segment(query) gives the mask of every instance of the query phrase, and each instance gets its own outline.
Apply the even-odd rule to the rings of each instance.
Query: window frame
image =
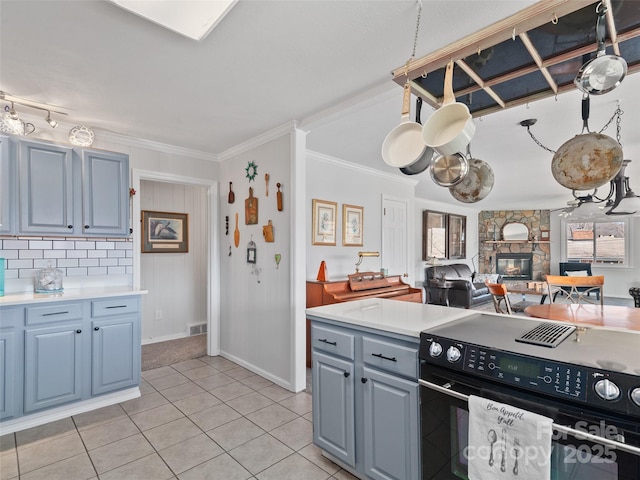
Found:
[[[633,268],[634,263],[633,254],[633,234],[634,224],[631,216],[627,216],[621,217],[613,216],[607,218],[583,220],[575,219],[569,217],[561,220],[561,257],[563,262],[568,262],[567,247],[567,224],[572,223],[607,223],[620,222],[624,223],[625,234],[624,241],[624,263],[607,263],[591,262],[592,268],[602,268],[625,269]]]

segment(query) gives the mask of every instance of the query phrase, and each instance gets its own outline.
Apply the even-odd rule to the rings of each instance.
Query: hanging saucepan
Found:
[[[465,104],[456,102],[452,87],[453,75],[453,61],[447,64],[445,72],[443,105],[431,115],[425,123],[422,130],[422,136],[425,144],[441,155],[449,155],[463,152],[475,134],[475,126],[468,108]]]
[[[469,166],[469,170],[467,174],[461,182],[449,188],[451,195],[457,200],[464,203],[474,203],[479,201],[486,197],[491,192],[494,182],[494,175],[492,170],[488,163],[482,160],[474,158],[468,160]]]
[[[623,159],[623,153],[620,144],[615,140],[605,135],[589,132],[588,123],[590,104],[589,95],[584,94],[582,102],[582,108],[583,128],[581,133],[563,144],[555,153],[552,162],[552,174],[557,182],[568,189],[577,190],[590,190],[605,184],[615,177],[622,165]],[[586,128],[587,134],[582,133]]]
[[[404,87],[401,123],[389,132],[383,142],[381,151],[384,162],[393,167],[401,168],[409,166],[418,160],[422,155],[426,148],[421,135],[422,128],[420,124],[411,121],[409,117],[410,109],[410,99],[411,89],[410,84],[408,80]]]
[[[612,90],[618,86],[624,78],[627,72],[627,63],[622,57],[615,55],[606,55],[605,38],[606,21],[605,16],[607,9],[601,2],[596,8],[597,18],[596,26],[597,54],[595,58],[585,63],[580,69],[574,80],[574,83],[578,89],[587,94],[599,95],[604,94]]]
[[[438,185],[444,187],[450,187],[459,183],[464,179],[468,172],[469,165],[465,156],[460,153],[456,153],[449,155],[442,155],[434,158],[431,163],[430,168],[430,174],[433,181]]]
[[[426,170],[430,163],[435,152],[430,147],[426,147],[421,157],[412,164],[406,167],[400,168],[401,172],[407,175],[413,175],[421,173]],[[416,104],[416,123],[421,124],[421,110],[423,101],[421,97],[417,97]]]

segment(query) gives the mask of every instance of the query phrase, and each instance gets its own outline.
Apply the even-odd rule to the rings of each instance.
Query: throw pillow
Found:
[[[580,270],[582,271],[566,271],[565,274],[566,276],[577,277],[584,277],[588,276],[588,272],[584,270]]]
[[[485,281],[489,283],[498,283],[499,274],[476,273],[474,276],[473,281],[475,283],[484,283]]]

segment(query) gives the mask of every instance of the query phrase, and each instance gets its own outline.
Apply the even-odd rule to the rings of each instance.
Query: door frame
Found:
[[[412,260],[414,257],[414,248],[415,242],[412,242],[414,229],[414,203],[412,199],[407,197],[399,197],[382,193],[381,200],[381,224],[381,248],[382,260],[384,264],[384,254],[385,250],[384,239],[384,221],[386,201],[393,201],[403,203],[406,205],[406,239],[405,237],[406,259],[407,271],[401,273],[406,273],[410,276],[405,280],[413,285],[414,269],[414,264]]]
[[[219,289],[212,287],[219,284],[220,272],[219,248],[218,243],[218,219],[219,215],[217,202],[219,191],[219,186],[217,181],[132,168],[132,188],[139,192],[141,180],[145,180],[206,187],[207,191],[208,205],[207,224],[204,229],[207,233],[207,334],[207,354],[211,356],[220,355],[220,296]],[[141,278],[141,228],[133,228],[133,288],[140,288]],[[132,225],[136,227],[140,225],[141,219],[140,196],[135,194],[132,198]]]

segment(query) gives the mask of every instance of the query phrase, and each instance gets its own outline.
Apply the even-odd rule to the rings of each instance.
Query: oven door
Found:
[[[554,430],[552,439],[551,480],[640,480],[640,436],[638,423],[566,406],[550,399],[461,375],[432,366],[423,367],[420,380],[422,480],[468,479],[467,471],[468,463],[465,454],[468,443],[469,413],[466,399],[470,395],[501,397],[500,401],[547,416],[550,410],[554,412]],[[504,401],[505,396],[512,401]]]

